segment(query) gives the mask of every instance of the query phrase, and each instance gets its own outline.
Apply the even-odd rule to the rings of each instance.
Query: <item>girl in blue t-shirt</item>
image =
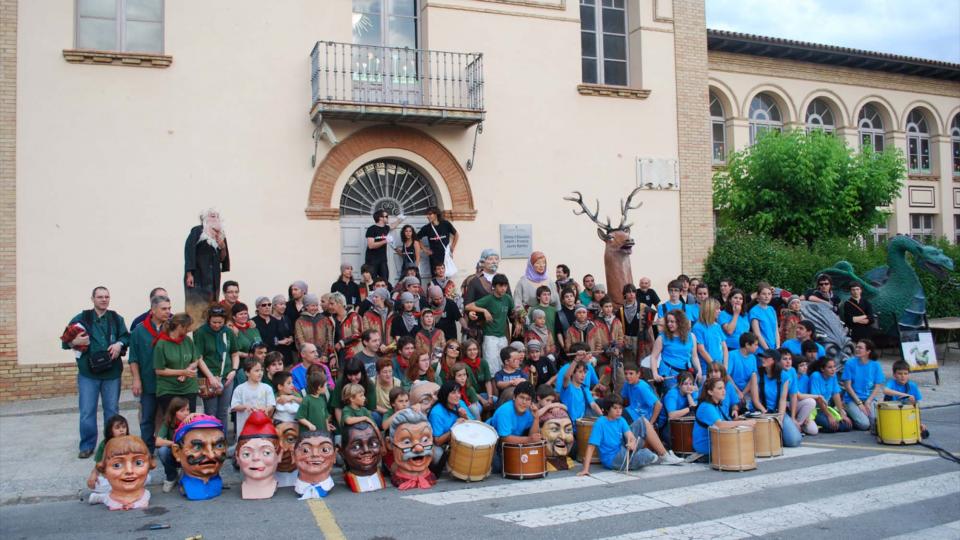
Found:
[[[702,379],[700,364],[696,359],[695,353],[697,340],[690,331],[690,324],[684,312],[679,310],[674,310],[666,314],[663,332],[655,340],[651,354],[651,368],[655,382],[662,383],[666,391],[677,385],[676,377],[679,372],[695,369],[697,381]]]
[[[720,362],[714,362],[708,371],[707,378],[718,378],[725,382],[725,397],[722,404],[723,410],[727,412],[731,418],[735,419],[739,416],[740,410],[740,400],[739,400],[736,386],[728,375],[725,367]]]
[[[711,377],[707,379],[700,396],[695,417],[695,423],[693,431],[693,443],[694,451],[709,457],[710,451],[710,440],[709,427],[714,426],[723,429],[732,428],[744,425],[752,426],[756,423],[752,420],[732,420],[731,416],[724,410],[723,405],[726,392],[726,387],[724,381],[718,378]]]
[[[773,287],[762,281],[757,287],[757,304],[752,307],[749,312],[749,317],[752,331],[759,337],[761,351],[780,347],[778,323],[776,310],[770,304],[773,294]]]
[[[744,306],[744,300],[745,296],[743,291],[739,289],[733,289],[730,293],[722,311],[719,313],[718,321],[721,326],[724,333],[727,350],[733,350],[739,348],[739,339],[742,334],[750,331],[750,322]]]
[[[672,420],[684,417],[693,413],[697,406],[697,399],[699,394],[691,373],[689,372],[683,372],[678,375],[678,385],[672,389],[664,396],[663,400],[664,406],[668,419]]]
[[[728,353],[724,333],[717,319],[720,308],[719,302],[712,298],[707,298],[701,306],[700,318],[693,327],[693,333],[697,340],[697,351],[701,368],[701,373],[706,373],[709,364],[715,361],[726,364]]]
[[[814,371],[810,377],[810,393],[814,395],[818,403],[819,411],[815,420],[821,430],[827,433],[846,432],[851,430],[853,425],[844,407],[840,394],[840,388],[836,374],[837,369],[835,360],[831,358],[824,358],[814,367]]]
[[[791,390],[791,380],[789,374],[782,371],[781,356],[779,350],[771,350],[765,352],[761,357],[762,366],[758,379],[758,391],[763,413],[778,414],[780,421],[783,447],[795,447],[800,445],[802,437],[799,427],[787,413],[788,398],[795,394],[795,390]]]
[[[806,374],[807,363],[804,362],[802,375],[793,366],[793,353],[788,349],[782,347],[779,351],[781,358],[780,364],[783,372],[790,380],[790,386],[788,400],[788,406],[791,418],[807,435],[815,435],[819,432],[816,423],[811,419],[811,415],[816,409],[816,401],[813,396],[809,394],[809,378]],[[805,387],[800,384],[801,376],[805,381]]]

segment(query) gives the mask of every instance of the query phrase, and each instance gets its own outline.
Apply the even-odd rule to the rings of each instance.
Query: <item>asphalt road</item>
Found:
[[[175,494],[164,494],[155,488],[148,511],[114,512],[77,501],[0,506],[0,538],[7,540],[53,538],[189,538],[201,534],[203,539],[292,538],[406,539],[541,538],[743,538],[753,536],[781,538],[887,538],[895,536],[960,539],[960,467],[919,446],[894,447],[878,445],[866,432],[806,437],[803,448],[788,450],[783,458],[758,459],[758,470],[741,473],[713,471],[699,464],[679,467],[653,466],[631,476],[606,471],[588,478],[575,478],[572,472],[554,473],[544,480],[512,481],[495,478],[469,485],[444,478],[431,490],[402,493],[392,488],[361,495],[350,493],[341,482],[323,502],[305,503],[298,500],[289,487],[267,501],[242,501],[237,485],[213,501],[188,502]],[[924,411],[924,420],[933,434],[929,442],[960,454],[960,405]],[[168,529],[148,530],[153,524],[170,525]]]

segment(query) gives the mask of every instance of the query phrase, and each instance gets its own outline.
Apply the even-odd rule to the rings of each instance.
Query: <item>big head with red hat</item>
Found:
[[[275,476],[280,460],[280,443],[278,434],[270,418],[263,411],[255,410],[248,418],[238,438],[238,442],[236,446],[236,458],[244,478],[241,487],[241,495],[243,499],[263,499],[272,497],[276,491],[277,483]]]

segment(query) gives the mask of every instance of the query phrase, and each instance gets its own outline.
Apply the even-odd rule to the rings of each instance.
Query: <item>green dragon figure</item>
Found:
[[[941,280],[948,279],[948,272],[954,269],[954,261],[936,247],[922,244],[908,236],[898,235],[887,244],[887,265],[870,270],[862,278],[855,273],[852,264],[842,260],[832,267],[817,272],[831,276],[834,288],[844,302],[849,296],[849,286],[853,283],[859,283],[863,289],[863,296],[872,304],[879,319],[880,328],[883,333],[896,336],[898,328],[903,330],[923,328],[926,311],[926,299],[917,274],[907,260],[906,253],[912,253],[916,266],[930,272]]]

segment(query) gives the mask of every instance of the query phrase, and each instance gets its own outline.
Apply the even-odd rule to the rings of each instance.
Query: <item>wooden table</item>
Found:
[[[960,351],[960,317],[943,317],[945,318],[928,319],[928,326],[935,336],[937,332],[944,332],[947,336],[943,351],[943,363],[945,364],[948,351],[952,349]],[[950,340],[951,336],[957,337],[956,345],[951,346]]]

